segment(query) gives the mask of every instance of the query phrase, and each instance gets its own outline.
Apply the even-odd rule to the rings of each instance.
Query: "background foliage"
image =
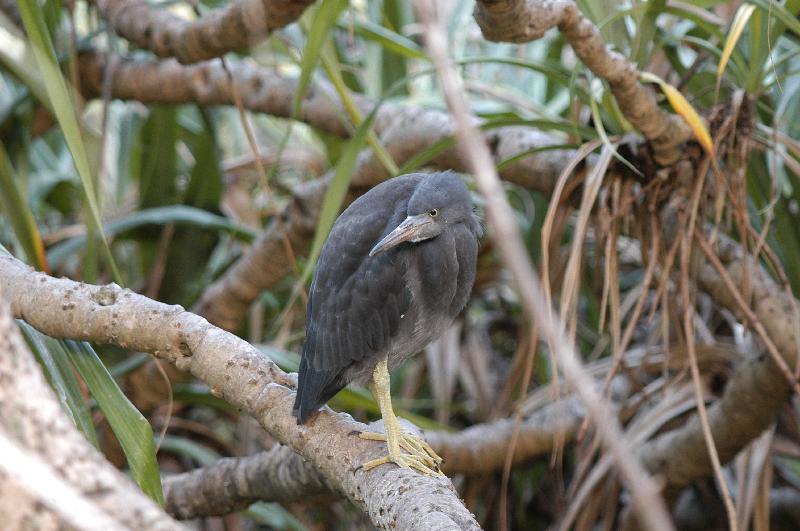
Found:
[[[391,161],[370,129],[372,116],[349,116],[355,134],[344,140],[294,120],[223,107],[147,105],[135,102],[81,100],[73,66],[79,49],[109,49],[135,56],[147,54],[108,32],[89,4],[20,1],[27,37],[6,18],[0,20],[0,241],[11,253],[40,269],[88,282],[114,281],[162,301],[192,307],[206,287],[243,253],[258,231],[289,202],[296,187],[333,167],[335,171],[310,257],[298,256],[294,275],[261,297],[238,332],[284,367],[295,371],[304,328],[304,308],[296,287],[299,275],[307,282],[319,247],[342,202],[360,149],[373,148],[393,175],[416,170],[453,141],[444,141],[404,161]],[[750,141],[745,151],[717,144],[746,200],[722,220],[735,234],[743,227],[733,220],[741,211],[777,257],[791,291],[800,294],[800,186],[800,110],[799,1],[635,1],[583,0],[577,4],[600,28],[609,45],[681,91],[693,107],[707,116],[712,137],[732,99],[745,98],[753,129],[736,131]],[[127,467],[146,493],[160,501],[159,474],[187,470],[225,455],[244,455],[272,442],[203,387],[174,376],[169,386],[148,356],[47,338],[26,327],[25,332],[54,388],[82,431],[120,467]],[[536,355],[530,380],[521,376],[529,352],[531,327],[522,320],[517,298],[487,244],[481,256],[481,273],[473,297],[455,336],[407,365],[393,381],[399,407],[421,427],[464,428],[545,401],[554,374],[547,355]],[[473,1],[454,0],[438,3],[448,26],[450,53],[458,63],[473,107],[488,129],[515,124],[531,126],[556,136],[561,148],[615,142],[632,130],[605,85],[578,62],[558,31],[525,46],[485,42],[472,18]],[[296,24],[228,60],[250,62],[301,78],[294,111],[299,111],[302,95],[315,79],[331,83],[345,102],[359,93],[386,104],[401,102],[444,108],[409,2],[321,0]],[[584,267],[566,280],[562,273],[580,212],[567,209],[549,240],[542,241],[542,228],[550,197],[510,183],[505,186],[533,258],[549,250],[553,289],[568,281],[581,288],[572,321],[578,346],[602,379],[620,330],[635,322],[630,351],[664,345],[659,319],[675,309],[652,297],[643,316],[631,315],[645,276],[639,220],[631,216],[612,241],[620,253],[617,272],[608,278],[604,246],[610,234],[598,216],[586,235]],[[577,525],[586,527],[617,491],[576,496],[595,462],[591,436],[556,453],[514,468],[505,488],[502,473],[457,478],[467,505],[486,526],[536,530],[563,520],[572,510],[585,516]],[[327,507],[255,505],[240,518],[278,528],[317,529],[333,519],[341,530],[364,524],[344,502]],[[778,427],[780,449],[774,450],[772,488],[800,487],[798,427],[792,416]],[[707,336],[746,345],[750,336],[708,300],[701,322]],[[343,391],[331,404],[362,418],[375,418],[376,408],[362,389]],[[640,356],[625,369],[659,379],[652,357]],[[468,375],[456,356],[466,350],[472,362],[486,370],[483,379]],[[662,378],[665,393],[687,383],[676,372]],[[158,6],[194,18],[188,4],[164,1]],[[248,140],[243,116],[253,133],[260,157]],[[631,176],[622,161],[609,173]],[[196,5],[201,14],[218,5],[212,1]],[[617,157],[626,161],[632,154],[621,147]],[[735,484],[736,468],[728,467],[730,483]],[[713,372],[707,372],[710,392],[714,392]],[[608,303],[608,289],[619,294]]]

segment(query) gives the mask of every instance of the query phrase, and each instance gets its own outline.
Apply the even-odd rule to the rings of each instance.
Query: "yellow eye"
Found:
[[[437,209],[432,209],[428,211],[428,213],[431,217],[435,217],[439,214],[439,210]]]

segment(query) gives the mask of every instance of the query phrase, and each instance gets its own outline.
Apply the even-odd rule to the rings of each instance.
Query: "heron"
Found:
[[[389,455],[363,464],[365,471],[389,462],[430,475],[440,475],[441,458],[420,438],[402,431],[391,404],[389,372],[442,334],[466,306],[475,278],[478,243],[483,228],[474,213],[469,192],[458,176],[451,172],[409,174],[396,177],[379,184],[357,199],[337,218],[321,250],[308,298],[305,341],[303,346],[294,411],[298,424],[303,424],[323,405],[347,384],[367,385],[379,405],[385,433],[361,432],[361,439],[386,441]]]

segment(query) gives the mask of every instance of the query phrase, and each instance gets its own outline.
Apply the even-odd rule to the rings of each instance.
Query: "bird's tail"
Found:
[[[298,378],[297,395],[293,407],[293,412],[298,424],[304,424],[308,419],[315,412],[339,391],[345,385],[334,371],[318,371],[309,366],[303,357],[300,365]]]

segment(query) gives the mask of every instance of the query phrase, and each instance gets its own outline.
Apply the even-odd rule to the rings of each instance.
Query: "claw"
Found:
[[[383,464],[392,463],[405,468],[414,469],[426,475],[444,476],[439,466],[444,461],[425,441],[413,435],[400,432],[399,437],[399,447],[405,452],[392,452],[390,446],[389,455],[367,462],[362,465],[365,470],[369,470]],[[387,442],[386,434],[373,432],[363,432],[359,434],[360,439]]]

